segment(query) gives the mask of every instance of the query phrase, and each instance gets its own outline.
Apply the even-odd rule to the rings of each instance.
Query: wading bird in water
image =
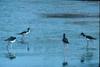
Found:
[[[64,44],[64,59],[63,66],[65,66],[69,64],[67,63],[65,53],[66,55],[66,48],[69,43],[68,38],[67,40],[66,35],[67,34],[63,33],[63,37],[62,41]]]
[[[16,40],[16,37],[12,36],[10,36],[10,37],[4,40],[5,41],[8,43],[7,45],[8,57],[11,59],[15,58],[16,56],[9,51],[9,45],[12,50],[12,42],[13,44]]]
[[[86,35],[86,34],[82,32],[80,35],[84,37],[85,39],[86,37],[87,43],[86,48],[86,52],[88,52],[89,42],[91,40],[95,40],[97,39],[89,35]],[[85,61],[84,56],[81,60],[81,62],[84,62]]]
[[[30,33],[30,28],[28,27],[26,31],[23,31],[17,34],[22,36],[21,42],[24,43],[25,43],[24,39],[25,41],[25,36]],[[27,49],[29,52],[30,48],[29,50],[29,45],[27,45]]]
[[[87,43],[86,49],[87,47],[88,49],[89,43],[90,40],[95,40],[97,39],[89,35],[87,35],[82,32],[80,35],[84,37],[85,39],[86,37]]]

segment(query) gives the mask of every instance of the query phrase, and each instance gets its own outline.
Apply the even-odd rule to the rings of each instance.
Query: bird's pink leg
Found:
[[[21,40],[23,44],[24,42],[25,35],[23,34]]]
[[[64,62],[66,62],[66,56],[67,44],[64,43]]]
[[[10,43],[9,41],[6,47],[7,47],[7,52],[10,53],[9,48]]]
[[[86,50],[88,51],[89,45],[89,40],[87,40]]]

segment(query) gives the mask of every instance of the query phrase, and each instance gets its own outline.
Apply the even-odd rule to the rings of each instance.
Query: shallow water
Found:
[[[69,40],[70,44],[68,45],[66,53],[67,61],[69,63],[67,67],[98,67],[99,60],[99,16],[98,18],[99,10],[99,3],[97,2],[87,2],[77,1],[53,0],[47,0],[49,1],[41,0],[8,0],[10,1],[4,0],[0,0],[0,46],[0,67],[62,67],[63,59],[63,51],[62,34],[65,33],[66,33],[67,37]],[[85,50],[86,44],[86,40],[85,40],[79,36],[81,32],[85,32],[86,34],[91,35],[97,38],[98,39],[93,42],[90,42],[89,45],[89,52],[93,54],[93,56],[88,58],[90,58],[90,59],[85,61],[85,63],[81,63],[80,60],[83,55],[86,54],[86,48]],[[8,58],[6,56],[7,50],[6,52],[6,47],[7,43],[3,41],[5,39],[12,35],[17,37],[17,41],[13,44],[13,51],[16,55],[16,59],[11,60]],[[22,32],[20,31],[26,30],[27,26],[31,28],[31,33],[28,35],[27,35],[25,39],[26,43],[24,44],[20,43],[21,36],[18,36],[17,33]],[[26,49],[27,45],[29,45],[30,49],[29,53]],[[45,17],[48,15],[55,15],[56,13],[56,16]]]

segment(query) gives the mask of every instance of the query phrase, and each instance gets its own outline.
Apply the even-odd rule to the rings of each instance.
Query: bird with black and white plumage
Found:
[[[4,41],[8,42],[7,49],[9,53],[9,49],[8,49],[10,45],[11,49],[12,47],[11,43],[14,43],[16,41],[16,37],[12,36],[10,36],[10,37],[4,40]]]
[[[4,40],[5,41],[12,43],[14,43],[16,41],[16,37],[12,36],[10,36],[10,37]]]
[[[17,34],[22,36],[21,41],[23,43],[24,43],[25,35],[26,35],[30,33],[30,28],[28,27],[26,31],[21,31],[23,32],[17,33]]]
[[[62,38],[63,43],[68,44],[69,44],[69,42],[67,38],[66,39],[66,35],[67,34],[63,33],[63,40]]]
[[[26,31],[23,31],[17,34],[22,36],[21,41],[22,45],[23,44],[27,43],[25,41],[25,36],[30,33],[30,27],[28,27]],[[27,51],[31,50],[30,49],[28,44],[27,47]]]
[[[92,41],[97,39],[92,36],[88,35],[86,35],[86,34],[82,32],[80,35],[84,37],[87,41],[87,45],[86,48],[88,49],[90,39]]]
[[[30,28],[28,26],[27,30],[22,32],[18,33],[18,35],[26,35],[30,33]]]
[[[89,43],[87,42],[90,40],[96,40],[96,38],[92,36],[88,35],[86,35],[86,34],[82,32],[80,35],[84,37],[84,39],[85,37],[87,41],[86,50],[88,52]],[[85,60],[83,57],[81,60],[82,64]]]
[[[66,54],[66,47],[68,43],[69,45],[69,42],[67,38],[66,39],[66,34],[64,32],[63,35],[62,41],[64,44],[64,62],[61,64],[64,66],[68,65],[68,61],[67,63],[65,56],[66,58],[65,52]]]
[[[10,52],[9,51],[9,46],[10,46],[12,50],[12,44],[10,43],[14,43],[16,41],[16,37],[12,36],[10,36],[10,37],[4,40],[4,41],[8,42],[7,46],[8,56],[6,57],[10,57],[8,58],[12,59],[16,58],[15,54],[14,54]]]
[[[89,35],[86,35],[86,34],[82,32],[80,35],[84,37],[88,40],[95,40],[97,39]]]

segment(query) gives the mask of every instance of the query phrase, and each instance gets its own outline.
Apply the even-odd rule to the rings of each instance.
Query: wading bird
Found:
[[[95,40],[97,39],[89,35],[87,35],[82,32],[80,35],[84,37],[84,39],[85,37],[87,41],[86,52],[88,52],[89,42],[89,40]],[[83,58],[82,57],[81,62],[84,62],[86,60]]]
[[[12,59],[17,57],[9,51],[9,45],[12,50],[12,42],[13,44],[16,40],[16,37],[12,36],[10,36],[10,37],[4,40],[5,41],[9,42],[8,43],[7,46],[8,56],[11,60]]]
[[[10,46],[12,50],[12,44],[10,43],[14,43],[16,41],[16,37],[11,36],[11,37],[8,38],[3,41],[7,41],[8,42],[7,49],[8,53],[9,51],[9,46]]]
[[[80,35],[84,37],[85,39],[86,37],[87,43],[87,47],[85,48],[88,48],[89,44],[89,40],[95,40],[97,39],[89,35],[87,35],[82,32]]]
[[[30,28],[27,28],[27,30],[20,33],[18,33],[18,35],[22,35],[24,37],[26,37],[24,36],[30,33]]]
[[[69,43],[68,38],[67,40],[66,35],[67,34],[63,33],[63,37],[62,41],[64,44],[64,59],[63,66],[67,65],[68,63],[67,64],[65,53],[66,55],[66,48]]]
[[[17,34],[22,36],[21,42],[24,43],[25,43],[24,39],[25,41],[25,36],[30,33],[30,28],[28,26],[27,30],[19,33]],[[29,52],[29,46],[28,44],[27,49]]]

